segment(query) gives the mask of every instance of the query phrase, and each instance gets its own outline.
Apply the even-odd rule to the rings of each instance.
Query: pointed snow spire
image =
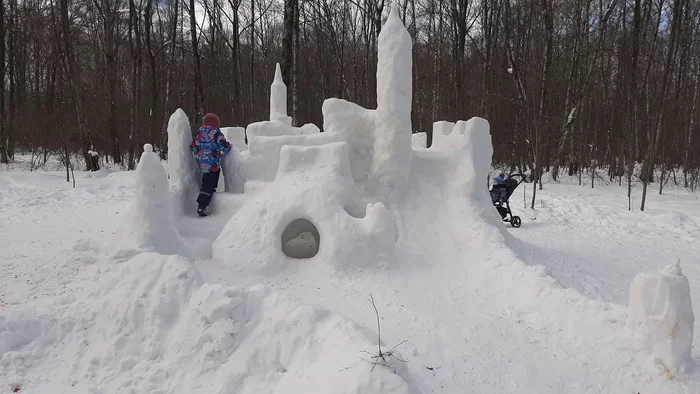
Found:
[[[283,80],[279,63],[277,63],[276,66],[275,76],[271,86],[270,97],[270,121],[286,121],[288,119],[287,114],[287,88]]]
[[[390,113],[394,117],[410,118],[412,91],[412,40],[400,18],[397,5],[393,4],[388,18],[382,29],[378,39],[377,97],[378,110]]]
[[[284,84],[284,83],[281,72],[281,67],[279,63],[276,63],[276,68],[273,84],[278,84],[276,83]]]
[[[377,111],[379,120],[375,132],[374,152],[372,164],[366,184],[367,191],[382,201],[392,202],[399,197],[408,181],[410,171],[412,130],[411,122],[412,82],[412,39],[401,21],[396,4],[394,4],[378,38],[377,91]]]

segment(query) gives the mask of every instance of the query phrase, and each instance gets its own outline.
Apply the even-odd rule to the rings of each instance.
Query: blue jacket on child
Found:
[[[215,126],[206,124],[199,128],[195,138],[191,144],[191,149],[195,156],[200,169],[203,173],[216,172],[220,171],[220,165],[223,154],[228,153],[231,149],[231,144],[227,141],[219,128]]]

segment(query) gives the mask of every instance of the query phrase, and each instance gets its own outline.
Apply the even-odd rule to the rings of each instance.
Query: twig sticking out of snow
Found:
[[[377,321],[378,331],[378,351],[380,355],[381,353],[381,334],[380,319],[376,305],[373,299],[373,296],[370,292],[370,296],[373,307],[375,311]]]
[[[378,354],[373,354],[366,351],[361,352],[370,355],[373,361],[367,360],[360,357],[363,361],[367,362],[372,364],[372,372],[377,364],[391,368],[388,363],[389,359],[392,358],[404,363],[407,363],[408,361],[396,357],[393,353],[398,347],[407,342],[407,339],[400,342],[388,351],[384,353],[381,348],[381,334],[380,317],[375,303],[372,295],[370,292],[370,297],[372,305],[375,311],[377,321],[378,333]]]

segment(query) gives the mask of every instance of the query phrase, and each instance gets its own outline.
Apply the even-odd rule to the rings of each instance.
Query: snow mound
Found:
[[[631,332],[637,346],[641,350],[644,357],[652,360],[664,373],[669,379],[680,373],[685,373],[695,365],[691,355],[695,319],[692,307],[688,278],[683,274],[679,264],[667,266],[660,272],[638,274],[631,285],[629,306],[630,310],[630,322]]]
[[[169,190],[167,175],[158,155],[153,152],[153,148],[150,144],[146,144],[136,170],[136,196],[126,215],[126,219],[117,233],[113,241],[113,251],[119,255],[134,253],[138,251],[154,251],[164,254],[175,254],[182,253],[183,241],[174,222]]]
[[[247,288],[202,284],[198,273],[191,263],[182,257],[142,253],[125,262],[110,265],[93,288],[76,302],[55,306],[58,317],[48,318],[28,311],[10,316],[0,312],[0,381],[27,392],[55,392],[69,389],[79,392],[196,393],[281,393],[300,392],[345,393],[384,393],[407,394],[416,392],[403,363],[374,366],[359,359],[359,352],[376,350],[376,334],[322,307],[301,304],[295,299],[263,286]],[[46,372],[31,380],[25,378],[25,371],[35,368]]]
[[[196,205],[195,201],[201,185],[201,175],[195,158],[190,148],[192,141],[192,135],[188,117],[183,110],[178,109],[170,117],[167,130],[168,136],[168,172],[175,216],[178,217],[195,212]]]

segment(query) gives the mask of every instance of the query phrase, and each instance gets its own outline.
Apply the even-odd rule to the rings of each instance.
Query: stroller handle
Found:
[[[524,182],[527,183],[527,175],[520,173],[515,173],[508,175],[508,179],[513,179],[520,178],[518,181],[518,185],[519,185]]]

